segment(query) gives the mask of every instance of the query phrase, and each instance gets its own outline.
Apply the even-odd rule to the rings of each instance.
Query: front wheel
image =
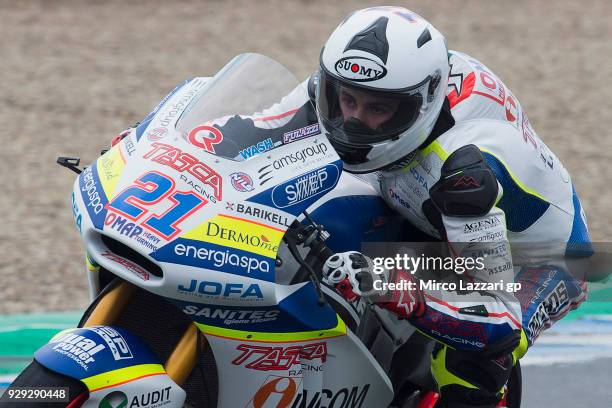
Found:
[[[33,408],[80,408],[89,396],[89,392],[84,384],[77,380],[52,371],[46,368],[35,360],[31,364],[27,366],[5,391],[0,401],[0,408],[22,408],[26,407]],[[13,391],[19,389],[32,389],[42,387],[63,388],[68,390],[67,400],[61,402],[43,401],[34,402],[23,398],[17,398],[18,394]]]

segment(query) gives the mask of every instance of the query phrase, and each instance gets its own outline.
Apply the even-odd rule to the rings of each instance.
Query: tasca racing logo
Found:
[[[285,347],[281,346],[276,347],[248,344],[240,344],[235,348],[242,353],[232,361],[232,365],[243,365],[245,368],[262,371],[279,370],[286,370],[297,364],[304,366],[313,367],[313,371],[320,371],[321,366],[309,366],[304,360],[312,361],[319,358],[321,363],[325,363],[327,358],[327,344],[323,342],[309,344]]]
[[[368,58],[362,57],[345,57],[335,62],[335,71],[342,77],[357,82],[365,82],[378,80],[386,76],[387,72],[386,68],[377,62]]]

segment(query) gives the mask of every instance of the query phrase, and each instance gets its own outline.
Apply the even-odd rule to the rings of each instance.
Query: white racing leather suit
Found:
[[[479,282],[520,282],[523,288],[515,294],[506,290],[472,292],[424,290],[426,309],[420,317],[412,317],[410,321],[428,335],[454,348],[480,350],[501,341],[513,332],[522,329],[530,346],[542,331],[586,299],[586,285],[569,274],[562,259],[576,244],[589,245],[590,241],[585,216],[570,177],[560,161],[538,137],[516,97],[487,67],[468,55],[450,51],[451,72],[447,95],[455,125],[418,151],[413,160],[400,170],[377,172],[377,185],[386,202],[422,231],[437,238],[446,238],[456,255],[471,256],[468,242],[496,242],[498,251],[484,258],[485,269],[454,278]],[[497,180],[499,190],[496,203],[485,217],[476,218],[441,217],[447,237],[442,237],[423,212],[423,203],[430,198],[430,189],[440,179],[442,165],[455,150],[470,144],[477,146]],[[508,250],[508,242],[513,249],[512,256]]]
[[[456,255],[472,256],[462,242],[498,242],[505,245],[499,253],[486,256],[484,270],[468,276],[455,275],[456,280],[466,279],[476,282],[520,282],[524,286],[516,296],[507,291],[461,293],[436,290],[425,290],[426,309],[423,315],[409,319],[412,323],[429,336],[457,349],[481,350],[522,329],[530,346],[541,332],[585,299],[587,286],[570,276],[559,256],[551,257],[552,252],[565,252],[569,244],[590,243],[585,217],[569,175],[559,160],[538,137],[516,97],[491,71],[478,61],[462,53],[450,51],[451,70],[447,97],[455,125],[420,149],[411,161],[398,170],[365,175],[389,205],[426,234],[450,241]],[[455,150],[470,144],[477,146],[497,179],[499,190],[496,204],[485,217],[470,219],[442,216],[446,237],[442,237],[438,229],[432,225],[422,210],[423,203],[429,199],[429,190],[439,180],[443,163]],[[261,113],[266,120],[254,119],[253,125],[262,129],[283,127],[295,117],[282,106],[300,106],[307,101],[306,81],[279,104]],[[193,83],[209,78],[196,78],[179,85],[164,101],[180,103],[179,95],[188,92]],[[507,242],[512,246],[517,243],[532,243],[528,251],[508,251]],[[155,110],[135,130],[137,139],[142,136]],[[534,245],[551,242],[556,245]]]

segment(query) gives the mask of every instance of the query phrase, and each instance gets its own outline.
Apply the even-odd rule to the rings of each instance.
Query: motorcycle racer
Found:
[[[399,269],[376,274],[371,260],[357,252],[335,254],[326,263],[327,278],[349,302],[361,296],[407,319],[423,333],[441,342],[432,355],[432,372],[441,393],[443,405],[451,407],[494,407],[502,397],[513,364],[545,329],[586,299],[586,285],[569,272],[565,259],[590,256],[590,240],[584,212],[567,170],[536,134],[516,96],[488,67],[464,53],[448,50],[443,35],[419,15],[401,7],[373,7],[351,13],[332,33],[321,52],[319,70],[312,79],[317,112],[325,133],[340,156],[347,172],[363,174],[376,186],[387,203],[420,230],[447,243],[453,257],[470,257],[485,253],[483,269],[452,275],[446,279],[471,283],[516,282],[522,284],[521,292],[477,290],[440,291],[421,287],[417,278]],[[407,290],[379,290],[384,282],[413,282]]]

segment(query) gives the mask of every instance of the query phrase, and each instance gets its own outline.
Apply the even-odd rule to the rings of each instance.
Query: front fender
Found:
[[[186,397],[186,392],[169,377],[160,361],[142,340],[123,328],[107,326],[95,326],[84,328],[68,329],[59,333],[35,353],[34,359],[49,369],[80,381],[85,384],[91,396],[83,407],[116,406],[134,407],[163,406],[167,408],[182,407]],[[111,405],[100,405],[104,401]]]

